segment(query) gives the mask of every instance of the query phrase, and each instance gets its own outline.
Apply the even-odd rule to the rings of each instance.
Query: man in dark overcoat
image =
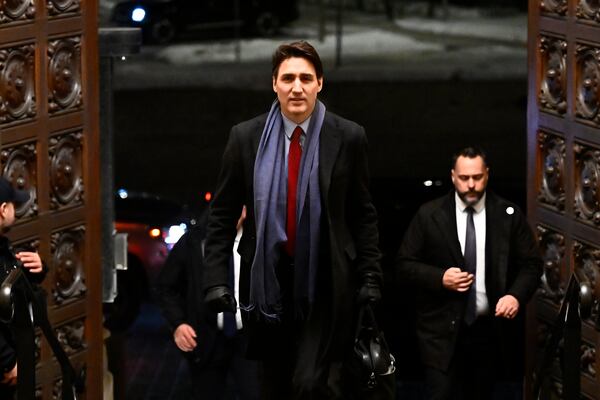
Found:
[[[256,362],[245,358],[246,339],[241,325],[230,312],[228,316],[214,314],[207,309],[201,289],[202,283],[203,250],[205,235],[205,218],[201,218],[202,222],[194,226],[180,238],[171,251],[160,273],[156,288],[156,299],[162,313],[173,333],[174,343],[187,359],[191,375],[191,383],[192,393],[189,399],[200,400],[222,400],[230,389],[229,381],[233,381],[233,389],[238,400],[256,400],[258,396],[257,371]],[[238,229],[241,233],[242,216],[238,224]]]
[[[247,217],[238,250],[241,256],[240,301],[249,335],[248,356],[260,360],[261,391],[263,399],[351,399],[344,364],[352,351],[355,317],[359,302],[377,301],[380,297],[381,274],[376,212],[368,189],[367,139],[361,126],[327,111],[317,97],[323,86],[323,68],[318,54],[309,43],[302,41],[280,46],[273,55],[272,84],[277,97],[269,112],[233,127],[223,157],[222,167],[209,215],[205,253],[205,277],[206,301],[216,312],[234,308],[234,301],[227,283],[227,262],[233,242],[237,217],[243,204],[247,205]]]
[[[524,215],[516,205],[486,190],[489,172],[485,153],[480,148],[468,147],[454,155],[451,176],[455,189],[447,195],[425,204],[418,211],[405,234],[398,256],[399,281],[415,288],[417,309],[417,337],[422,360],[425,367],[427,389],[430,399],[490,399],[497,381],[522,379],[524,314],[526,306],[538,286],[542,270],[542,263],[535,240]]]

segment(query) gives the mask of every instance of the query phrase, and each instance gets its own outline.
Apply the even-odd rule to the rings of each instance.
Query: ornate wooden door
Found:
[[[19,187],[30,192],[31,200],[17,209],[18,220],[10,235],[16,247],[36,248],[50,269],[43,285],[47,291],[50,320],[58,337],[77,370],[85,368],[87,372],[86,398],[102,398],[101,346],[102,336],[99,210],[98,111],[97,0],[0,0],[0,162],[2,174]],[[60,398],[60,370],[47,343],[37,332],[37,397],[45,399]]]
[[[540,353],[544,338],[552,325],[571,272],[578,270],[586,274],[592,285],[594,302],[592,316],[583,321],[581,356],[581,390],[583,399],[600,399],[600,333],[595,326],[600,295],[600,2],[596,0],[529,0],[528,155],[528,210],[532,225],[536,226],[545,262],[545,270],[541,289],[529,315],[528,327],[530,356],[528,366],[532,367],[535,353]],[[560,374],[552,376],[549,398],[562,398],[562,386]]]

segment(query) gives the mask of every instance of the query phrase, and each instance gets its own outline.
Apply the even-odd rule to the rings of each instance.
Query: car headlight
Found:
[[[173,225],[168,228],[164,237],[164,241],[170,250],[176,242],[185,234],[187,230],[187,225],[184,223],[177,225]]]
[[[131,20],[135,22],[140,23],[144,20],[146,16],[146,12],[144,8],[140,7],[137,7],[131,11]]]

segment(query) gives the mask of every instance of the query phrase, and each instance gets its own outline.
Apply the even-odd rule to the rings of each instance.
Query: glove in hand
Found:
[[[367,303],[375,305],[381,300],[381,292],[379,280],[373,275],[367,274],[363,279],[363,283],[358,293],[357,298],[358,303],[362,305]]]
[[[223,312],[230,312],[235,313],[237,309],[237,304],[235,299],[230,290],[228,286],[216,286],[207,290],[204,302],[209,308],[211,310],[216,313]]]

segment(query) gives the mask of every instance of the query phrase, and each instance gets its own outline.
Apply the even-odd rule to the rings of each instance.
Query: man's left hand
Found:
[[[41,259],[38,253],[34,252],[20,252],[16,254],[16,258],[21,261],[24,267],[28,269],[32,273],[37,273],[42,272],[43,266]]]
[[[381,291],[379,281],[373,276],[367,274],[363,279],[363,283],[358,293],[357,298],[359,304],[371,304],[376,305],[381,299]]]
[[[496,306],[495,315],[497,317],[503,317],[509,319],[513,319],[517,314],[519,310],[519,302],[514,296],[510,295],[506,295],[500,298]]]

